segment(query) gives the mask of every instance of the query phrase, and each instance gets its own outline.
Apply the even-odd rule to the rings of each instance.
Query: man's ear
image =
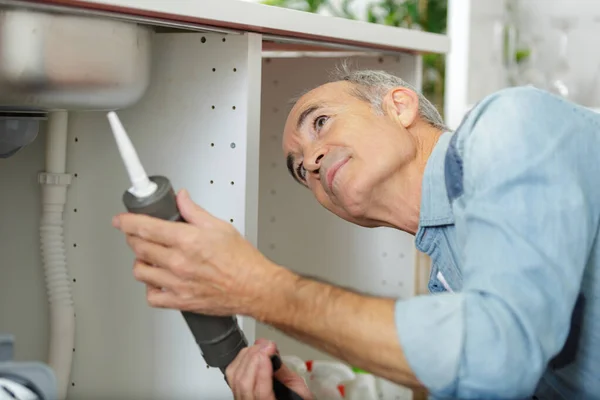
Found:
[[[408,128],[416,122],[418,117],[419,102],[418,95],[413,91],[404,87],[398,87],[390,90],[385,96],[383,102],[383,107],[385,112],[396,121],[400,123],[404,128]]]

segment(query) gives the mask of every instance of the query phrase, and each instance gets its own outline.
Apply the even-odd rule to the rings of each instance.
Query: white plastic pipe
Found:
[[[46,151],[46,172],[51,173],[64,174],[66,170],[67,134],[68,136],[68,115],[66,111],[56,111],[49,114],[48,125]]]
[[[50,310],[49,365],[55,372],[58,383],[58,400],[65,400],[70,380],[75,334],[75,316],[71,285],[67,268],[66,253],[63,230],[63,222],[67,188],[70,182],[70,176],[65,174],[67,141],[68,115],[66,111],[57,111],[49,115],[47,135],[46,166],[46,172],[39,175],[42,186],[42,214],[40,226],[41,249]]]

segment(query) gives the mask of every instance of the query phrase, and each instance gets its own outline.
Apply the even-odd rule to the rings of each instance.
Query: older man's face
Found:
[[[283,149],[291,173],[296,180],[310,189],[321,204],[337,215],[349,221],[365,226],[375,226],[379,224],[368,216],[370,207],[389,191],[383,187],[389,187],[396,173],[415,154],[415,147],[396,111],[401,110],[388,95],[385,115],[378,115],[370,104],[351,94],[352,84],[347,82],[334,82],[318,87],[300,98],[289,114],[284,130]]]

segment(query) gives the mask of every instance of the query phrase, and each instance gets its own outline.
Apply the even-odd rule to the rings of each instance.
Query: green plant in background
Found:
[[[502,54],[504,66],[508,76],[506,84],[512,86],[518,84],[519,66],[523,63],[527,62],[531,54],[531,50],[526,43],[521,42],[520,10],[520,0],[506,0],[504,7],[504,11],[506,18],[504,26],[503,45]]]
[[[445,34],[447,26],[447,0],[380,0],[369,4],[367,11],[367,18],[369,22],[411,29],[416,29],[432,33]],[[438,109],[443,116],[445,81],[445,56],[441,54],[423,54],[423,93]]]
[[[351,6],[354,0],[341,0],[339,7],[336,7],[331,0],[264,0],[260,3],[268,5],[276,6],[314,13],[325,10],[329,11],[332,15],[349,19],[357,19],[351,10]]]
[[[261,3],[269,5],[277,6],[299,10],[314,13],[318,13],[325,4],[330,2],[327,0],[266,0]]]
[[[421,30],[434,33],[445,34],[447,18],[447,0],[376,0],[368,4],[366,16],[368,22],[398,27]],[[443,114],[443,105],[445,81],[445,56],[440,54],[423,54],[423,93]],[[289,8],[316,13],[323,11],[327,11],[333,15],[349,19],[361,19],[352,11],[352,4],[354,0],[342,0],[340,6],[336,7],[331,0],[264,0],[263,4]]]

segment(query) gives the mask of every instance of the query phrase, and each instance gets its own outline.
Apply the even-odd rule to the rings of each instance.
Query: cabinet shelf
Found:
[[[154,19],[155,23],[166,22],[175,28],[180,22],[182,29],[206,27],[226,31],[259,33],[267,39],[276,38],[292,43],[312,42],[313,46],[320,47],[324,45],[345,48],[352,47],[356,49],[385,51],[389,52],[444,53],[449,50],[449,39],[444,35],[383,25],[328,16],[237,0],[157,0],[151,1],[125,0],[23,0],[17,2],[21,5],[34,8],[51,7],[61,7],[77,12],[94,13],[92,12],[109,13],[116,17],[134,20],[148,18]],[[3,0],[8,4],[18,1]]]

